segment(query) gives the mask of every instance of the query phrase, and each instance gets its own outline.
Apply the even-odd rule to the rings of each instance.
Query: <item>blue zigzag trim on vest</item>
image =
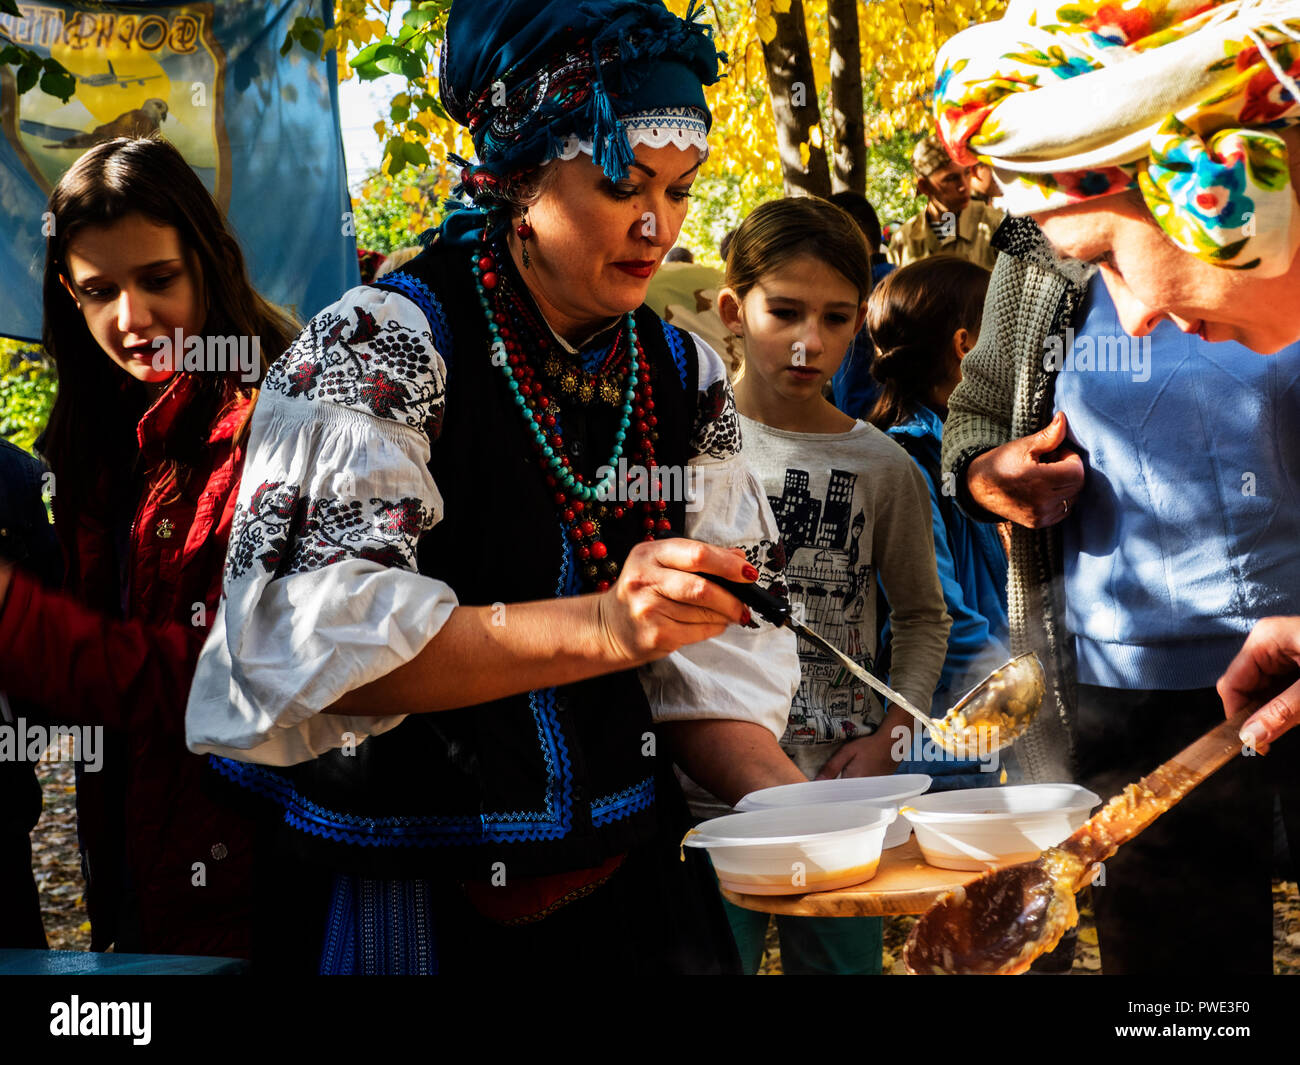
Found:
[[[686,333],[676,327],[664,322],[660,319],[668,349],[677,367],[683,389],[687,390],[691,387],[687,380],[687,362],[685,345],[693,342]]]
[[[651,777],[612,796],[592,802],[592,823],[597,827],[622,818],[650,806],[655,800],[655,779]]]
[[[445,364],[449,364],[452,350],[451,334],[440,300],[423,281],[403,271],[397,271],[384,276],[372,285],[376,288],[394,291],[407,297],[418,306],[428,320],[435,348],[443,358]]]
[[[560,539],[562,544],[561,561],[561,571],[558,583],[561,596],[571,596],[578,595],[581,591],[578,572],[573,555],[572,543],[562,522],[559,526]]]
[[[349,844],[379,847],[421,847],[561,839],[572,829],[573,789],[572,764],[557,716],[559,696],[554,688],[528,692],[547,775],[544,810],[484,814],[477,818],[449,816],[360,817],[328,809],[304,797],[285,776],[267,767],[210,755],[210,762],[223,777],[277,802],[284,810],[285,822],[296,829]],[[568,538],[561,534],[561,565],[556,587],[556,596],[575,594],[577,581]],[[644,807],[644,802],[614,816],[621,816]]]
[[[530,701],[538,726],[548,777],[544,810],[482,815],[478,818],[458,816],[415,816],[363,817],[329,809],[303,796],[287,778],[269,767],[210,755],[210,763],[218,773],[235,783],[273,801],[283,808],[285,823],[298,830],[349,844],[384,848],[503,843],[561,838],[572,825],[572,772],[566,745],[558,734],[554,691],[530,692]]]

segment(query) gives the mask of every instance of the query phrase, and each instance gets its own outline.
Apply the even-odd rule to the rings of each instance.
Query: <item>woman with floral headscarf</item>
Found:
[[[190,697],[188,741],[236,785],[271,802],[277,822],[268,885],[282,880],[303,904],[269,914],[290,963],[327,972],[649,972],[733,970],[737,962],[708,867],[679,861],[677,844],[688,823],[671,761],[730,801],[757,787],[803,779],[777,745],[799,674],[792,638],[751,621],[747,608],[700,574],[769,582],[782,567],[776,526],[761,490],[741,458],[736,414],[722,361],[698,339],[661,322],[643,303],[647,282],[678,233],[711,123],[701,87],[717,79],[717,57],[706,29],[650,0],[509,3],[454,5],[441,55],[440,89],[447,112],[471,130],[478,158],[460,176],[477,209],[454,209],[421,256],[320,313],[272,370],[252,426],[247,473],[227,563],[225,600]]]
[[[1003,309],[1009,333],[1039,336],[1023,350],[1047,369],[1046,348],[1083,303],[1088,264],[1096,265],[1124,331],[1143,338],[1165,320],[1206,340],[1238,340],[1259,352],[1274,352],[1300,338],[1300,207],[1296,204],[1300,134],[1300,5],[1293,3],[1022,3],[1013,1],[1003,20],[966,31],[949,41],[939,55],[936,101],[939,128],[955,157],[992,164],[1010,213],[1034,218],[1063,260],[1041,251],[1025,254],[1020,299]],[[1019,438],[973,456],[970,439],[945,441],[945,465],[957,471],[967,502],[1039,530],[1063,520],[1084,484],[1081,457],[1066,446],[1063,420],[1026,424],[1018,412],[1051,408],[1052,375],[1031,370],[1015,386]],[[1197,795],[1129,849],[1151,851],[1154,863],[1179,880],[1178,906],[1169,907],[1144,877],[1120,874],[1093,897],[1147,895],[1127,906],[1132,928],[1152,934],[1152,950],[1124,944],[1131,960],[1149,965],[1159,952],[1160,923],[1209,891],[1205,864],[1186,879],[1183,864],[1198,846],[1208,793]],[[1300,622],[1262,622],[1218,686],[1229,713],[1265,702],[1270,689],[1265,673],[1283,671],[1282,633],[1300,631]],[[1099,736],[1080,728],[1078,762],[1145,770],[1171,752],[1130,724],[1143,692],[1111,703],[1109,733]],[[1061,567],[1060,542],[1025,546],[1042,532],[1018,529],[1012,569],[1037,570],[1041,586],[1020,597],[1020,607],[1050,645],[1061,646],[1060,618],[1047,577]],[[1283,765],[1238,766],[1240,833],[1253,832],[1251,864],[1268,863],[1271,833],[1257,829],[1273,812],[1265,777],[1285,778],[1296,752],[1288,747]],[[1275,573],[1265,542],[1219,583],[1236,588]],[[1156,546],[1125,541],[1115,551],[1136,573]],[[1280,714],[1255,736],[1266,715],[1255,714],[1242,737],[1267,742],[1283,732]],[[1267,600],[1267,577],[1259,600],[1233,601],[1218,610],[1226,625]],[[1286,461],[1262,492],[1289,503]],[[1233,898],[1239,929],[1246,898],[1223,891],[1205,910],[1216,918],[1226,896]],[[1219,712],[1212,691],[1208,716],[1178,723],[1192,738]],[[1014,224],[1013,240],[1029,246],[1038,230],[1026,218]],[[1207,574],[1152,574],[1152,583],[1205,581]],[[1226,538],[1239,534],[1230,505],[1219,518]],[[1167,451],[1187,443],[1161,435],[1147,444]],[[1225,927],[1217,936],[1268,945]],[[1178,846],[1159,839],[1166,830],[1183,832]],[[1215,465],[1215,472],[1234,479],[1244,471]],[[1113,511],[1132,505],[1110,494]],[[1263,894],[1262,922],[1268,928],[1268,899]]]
[[[1014,0],[1003,20],[971,28],[948,41],[937,60],[936,112],[941,133],[957,161],[992,164],[1008,211],[1037,218],[1058,252],[1099,266],[1129,334],[1142,336],[1163,316],[1209,340],[1236,339],[1264,353],[1300,338],[1300,261],[1300,207],[1293,175],[1300,143],[1300,8],[1293,2],[1163,0],[1132,4]]]

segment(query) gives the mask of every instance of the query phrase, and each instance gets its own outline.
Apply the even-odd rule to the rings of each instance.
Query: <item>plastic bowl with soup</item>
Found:
[[[876,874],[886,830],[897,816],[895,809],[870,807],[859,803],[837,803],[771,809],[732,814],[706,821],[687,834],[682,845],[707,849],[722,887],[739,893],[761,895],[800,894],[846,887],[869,880]]]
[[[1086,821],[1092,809],[1102,801],[1095,793],[1074,784],[1036,784],[963,790],[919,796],[903,805],[900,812],[916,831],[918,843],[928,864],[943,868],[974,871],[1036,859],[1042,851],[1061,842]]]

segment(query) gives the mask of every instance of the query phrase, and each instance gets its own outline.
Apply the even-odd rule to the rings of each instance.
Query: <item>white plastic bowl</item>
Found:
[[[914,828],[926,862],[945,869],[982,870],[992,865],[1034,860],[1043,850],[1061,842],[1086,821],[1092,808],[1101,802],[1099,795],[1073,784],[1040,784],[958,790],[920,796],[907,802],[900,813]]]
[[[814,781],[762,789],[746,795],[734,806],[737,812],[815,804],[857,802],[880,807],[892,806],[895,810],[901,802],[927,792],[933,778],[924,774],[896,774],[885,776],[875,776]],[[899,817],[887,829],[883,845],[884,849],[900,846],[909,839],[912,829],[911,824]]]
[[[732,814],[706,821],[684,840],[684,845],[707,848],[722,887],[741,893],[761,895],[799,894],[845,887],[871,879],[879,863],[885,831],[897,816],[896,810],[871,807],[858,803],[830,803]]]

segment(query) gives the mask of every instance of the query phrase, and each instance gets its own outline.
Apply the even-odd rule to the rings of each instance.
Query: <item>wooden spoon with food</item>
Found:
[[[905,969],[912,974],[1017,974],[1025,971],[1036,957],[1053,949],[1066,931],[1078,922],[1075,893],[1093,879],[1095,868],[1241,751],[1240,729],[1251,713],[1245,710],[1224,721],[1137,783],[1129,785],[1059,846],[1047,849],[1037,860],[995,870],[939,899],[914,927],[904,948]]]

